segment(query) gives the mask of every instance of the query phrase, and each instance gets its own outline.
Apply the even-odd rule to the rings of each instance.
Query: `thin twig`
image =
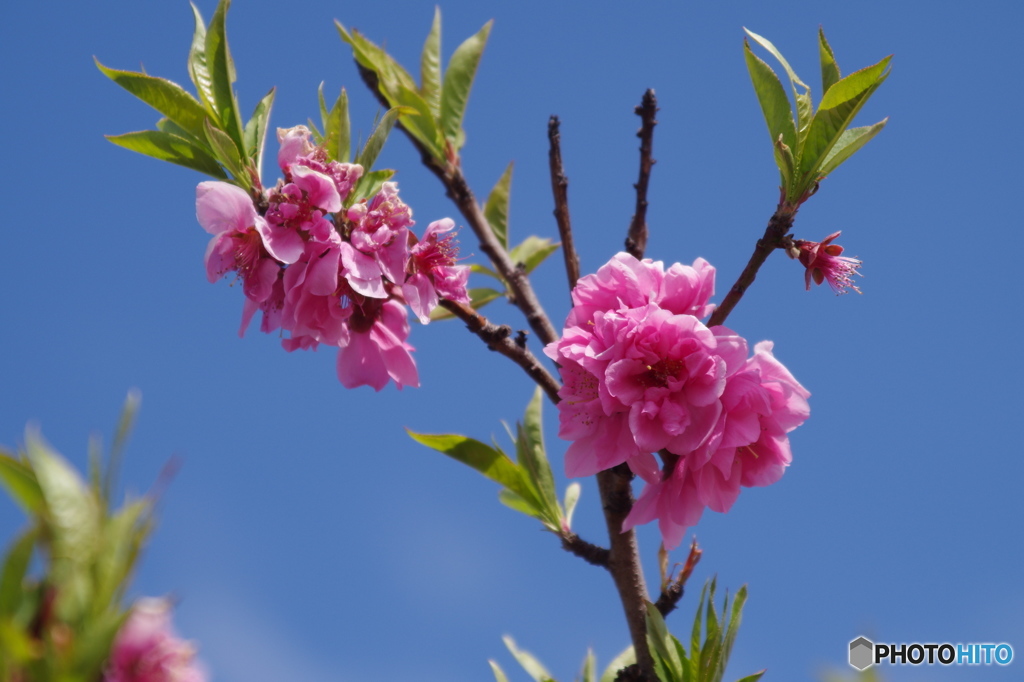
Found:
[[[530,351],[525,345],[517,342],[512,336],[512,329],[506,325],[496,325],[468,305],[442,299],[438,304],[466,323],[468,329],[484,341],[488,348],[509,358],[523,369],[545,392],[553,403],[558,403],[560,384]]]
[[[534,292],[524,269],[512,262],[507,252],[494,233],[475,198],[462,172],[457,152],[451,150],[449,162],[438,161],[423,144],[399,121],[397,125],[420,153],[422,162],[444,185],[447,195],[456,205],[480,242],[480,248],[489,258],[510,289],[512,302],[523,312],[530,326],[541,342],[546,345],[557,340],[558,336]],[[369,89],[385,107],[390,106],[386,98],[379,92],[377,74],[357,63],[360,74]]]
[[[568,180],[565,174],[562,159],[560,145],[560,122],[557,116],[552,115],[549,120],[548,127],[549,149],[549,161],[553,196],[555,202],[554,215],[556,219],[562,244],[563,257],[570,290],[574,288],[580,276],[579,258],[575,249],[571,225],[567,194]]]
[[[763,235],[757,242],[753,253],[742,273],[711,316],[707,324],[711,326],[724,324],[725,320],[755,279],[759,269],[774,250],[784,247],[786,238],[793,225],[797,208],[789,203],[781,202],[770,219]]]
[[[702,553],[697,544],[696,538],[694,537],[687,560],[679,574],[675,579],[670,581],[662,590],[661,594],[655,604],[662,616],[665,617],[675,609],[684,592],[685,585],[697,564],[699,563]]]
[[[625,243],[625,250],[638,259],[642,259],[647,244],[648,230],[646,221],[647,201],[647,193],[652,167],[656,162],[652,157],[653,128],[657,123],[655,117],[658,110],[656,97],[653,89],[648,89],[643,96],[641,104],[635,108],[635,113],[641,117],[641,127],[637,134],[641,141],[639,178],[634,187],[636,191],[636,206]]]
[[[608,569],[609,565],[610,550],[593,544],[582,539],[574,533],[570,532],[566,532],[561,535],[563,549],[583,559],[590,564]]]

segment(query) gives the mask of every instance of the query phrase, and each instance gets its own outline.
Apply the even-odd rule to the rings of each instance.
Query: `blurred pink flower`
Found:
[[[174,633],[171,623],[171,607],[167,600],[157,599],[142,599],[135,604],[128,619],[117,634],[102,678],[103,682],[206,682],[207,676],[195,659],[195,649],[191,644],[178,638]]]
[[[805,276],[806,290],[810,289],[812,280],[819,285],[825,280],[837,294],[847,293],[848,288],[861,293],[858,287],[853,282],[853,274],[861,275],[858,271],[862,263],[858,259],[841,256],[844,250],[842,246],[831,243],[842,234],[837,231],[821,242],[795,240],[794,243],[799,252],[799,260],[806,267]]]

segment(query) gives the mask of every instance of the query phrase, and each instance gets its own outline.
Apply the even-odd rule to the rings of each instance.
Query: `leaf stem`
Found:
[[[639,260],[642,259],[647,244],[648,230],[646,221],[647,193],[652,167],[656,162],[652,157],[653,129],[657,122],[655,118],[658,109],[654,89],[648,89],[644,94],[640,105],[635,108],[635,113],[641,117],[641,127],[637,134],[641,141],[639,177],[634,187],[636,191],[636,206],[625,242],[625,250]]]
[[[567,198],[568,179],[565,174],[562,159],[560,145],[560,122],[558,117],[553,115],[548,121],[549,159],[552,188],[555,205],[553,213],[556,219],[561,240],[566,273],[568,278],[570,291],[574,288],[580,276],[579,258],[575,249]]]

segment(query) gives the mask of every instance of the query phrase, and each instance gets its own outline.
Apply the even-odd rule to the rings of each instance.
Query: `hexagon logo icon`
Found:
[[[849,647],[849,664],[861,672],[873,664],[873,643],[862,636],[850,642]]]

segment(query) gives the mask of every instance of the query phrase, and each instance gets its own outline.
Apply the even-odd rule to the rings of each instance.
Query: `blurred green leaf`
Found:
[[[564,511],[564,526],[571,529],[573,514],[581,493],[581,487],[578,482],[574,482],[567,486],[563,501]]]
[[[431,28],[425,42],[421,56],[421,82],[420,93],[423,99],[427,104],[434,120],[440,116],[441,87],[441,70],[440,59],[441,37],[441,14],[439,6],[435,6],[435,10]]]
[[[344,205],[349,206],[361,199],[366,198],[370,198],[378,193],[382,187],[383,183],[387,181],[394,175],[395,171],[388,169],[383,169],[366,172],[360,177],[346,201]]]
[[[489,194],[484,207],[484,214],[493,232],[503,247],[507,250],[509,246],[509,239],[508,226],[510,195],[510,188],[514,163],[510,163]]]
[[[109,141],[130,150],[192,169],[221,180],[227,180],[228,176],[214,157],[208,152],[186,139],[160,131],[149,130],[129,133],[113,136],[105,136]]]
[[[533,494],[524,480],[521,471],[512,460],[499,450],[467,437],[454,434],[434,435],[417,433],[407,429],[409,434],[415,441],[445,454],[475,469],[487,477],[527,500],[538,506]]]
[[[37,647],[28,633],[11,621],[0,618],[0,675],[6,675],[5,667],[6,663],[23,664],[38,656]],[[11,677],[1,677],[6,682],[14,682],[19,678]],[[25,678],[28,680],[43,679],[38,676]]]
[[[540,662],[530,653],[517,647],[514,640],[510,636],[506,635],[503,640],[510,653],[514,656],[519,663],[535,682],[554,682],[554,678]]]
[[[592,649],[588,649],[587,655],[584,660],[579,680],[579,682],[598,682],[597,678],[596,659]]]
[[[244,136],[246,153],[251,160],[257,177],[261,177],[264,150],[268,123],[276,92],[276,88],[272,88],[257,105],[252,116],[246,124],[243,132]]]
[[[803,150],[799,157],[801,174],[810,174],[819,169],[850,123],[864,104],[887,77],[889,72],[890,55],[874,65],[853,73],[836,82],[823,97],[818,110],[813,117]]]
[[[488,21],[479,32],[462,43],[456,50],[449,61],[443,80],[440,105],[440,119],[442,131],[446,140],[457,150],[461,147],[462,123],[469,96],[478,66],[492,26],[493,21]]]
[[[782,136],[783,143],[791,149],[798,149],[795,124],[790,103],[781,82],[771,68],[751,51],[749,44],[745,38],[744,43],[745,58],[754,88],[769,130],[773,145]]]
[[[135,563],[151,527],[152,502],[144,498],[128,502],[113,515],[105,525],[102,540],[101,550],[98,554],[94,571],[96,590],[94,601],[94,613],[100,613],[112,606],[116,606],[123,595]]]
[[[496,291],[488,288],[474,288],[468,290],[471,307],[475,309],[481,308],[494,300],[504,296],[503,292]],[[455,317],[454,315],[444,308],[438,306],[431,311],[430,318],[433,321],[451,319]]]
[[[560,243],[554,242],[547,238],[541,238],[534,236],[530,236],[511,250],[509,254],[510,258],[514,264],[522,263],[526,273],[530,273],[560,247]]]
[[[822,83],[822,96],[841,78],[840,71],[835,59],[832,49],[826,39],[822,28],[819,26],[819,48],[821,65]]]
[[[111,499],[124,450],[134,426],[141,403],[141,393],[136,389],[131,389],[128,393],[116,426],[110,452],[110,458],[103,484],[102,499],[106,501]],[[98,452],[95,457],[99,460],[100,456]]]
[[[110,69],[95,60],[96,65],[102,73],[129,92],[145,102],[188,132],[197,139],[205,139],[203,128],[207,115],[201,104],[190,94],[174,82],[140,73]]]
[[[634,648],[630,646],[614,658],[602,674],[599,682],[614,682],[620,670],[636,663],[636,657]]]
[[[766,670],[761,671],[744,677],[738,680],[737,682],[757,682],[765,674]]]
[[[90,622],[88,628],[84,630],[75,644],[72,667],[79,675],[71,678],[66,682],[77,681],[95,680],[102,673],[102,669],[110,654],[114,640],[119,630],[130,614],[130,611],[123,611],[118,607],[102,614]]]
[[[41,512],[44,503],[42,493],[34,473],[29,465],[6,451],[0,450],[0,482],[6,489],[16,503],[30,516]]]
[[[492,660],[487,660],[490,666],[495,677],[496,682],[509,682],[507,677],[504,672],[496,662]]]
[[[377,125],[364,146],[356,158],[356,163],[362,165],[365,170],[369,171],[372,167],[398,118],[399,114],[403,112],[403,108],[395,107],[386,112]]]
[[[214,109],[218,117],[221,128],[235,145],[238,152],[243,154],[245,149],[241,116],[232,86],[236,80],[235,68],[231,57],[226,35],[226,14],[230,6],[230,0],[219,0],[218,5],[207,31],[205,42],[205,54],[211,80],[211,90]]]
[[[829,175],[840,165],[848,159],[883,129],[889,119],[887,118],[871,126],[846,129],[841,135],[826,157],[818,171],[818,175],[823,177]]]
[[[38,531],[36,527],[32,526],[22,533],[10,546],[5,557],[2,570],[0,574],[0,621],[11,618],[17,610],[21,602],[23,593],[23,582],[28,569],[38,536]]]
[[[504,280],[500,275],[489,268],[480,264],[472,264],[470,267],[472,273],[482,274],[493,278],[504,284]]]

